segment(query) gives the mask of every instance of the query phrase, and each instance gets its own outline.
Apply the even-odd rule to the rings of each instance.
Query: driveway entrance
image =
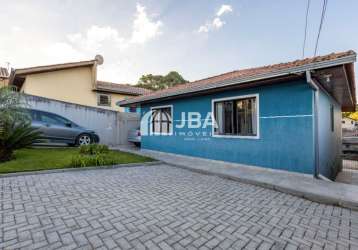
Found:
[[[272,190],[217,177],[200,174],[162,164],[160,165],[102,170],[84,171],[0,178],[0,248],[11,249],[19,248],[28,249],[91,249],[95,248],[112,249],[116,248],[127,249],[242,249],[295,249],[299,248],[332,249],[358,249],[358,213],[344,208],[321,204]]]

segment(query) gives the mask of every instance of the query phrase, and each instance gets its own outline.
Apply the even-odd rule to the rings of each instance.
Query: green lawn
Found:
[[[72,157],[78,155],[78,148],[53,148],[49,149],[41,148],[34,148],[32,149],[22,149],[15,152],[15,159],[4,163],[0,163],[0,173],[4,173],[19,172],[27,171],[46,170],[51,169],[72,168],[71,163]],[[115,164],[134,163],[139,163],[144,162],[153,161],[153,159],[133,154],[123,152],[115,151],[110,151],[107,155],[117,163]]]

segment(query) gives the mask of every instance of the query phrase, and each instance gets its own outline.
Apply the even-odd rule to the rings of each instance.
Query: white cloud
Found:
[[[213,27],[218,29],[222,27],[225,23],[226,22],[222,21],[219,17],[218,17],[214,18],[214,19],[212,23]]]
[[[151,21],[147,14],[145,7],[137,3],[136,9],[137,11],[135,17],[136,15],[136,17],[133,23],[133,30],[131,40],[132,43],[137,43],[142,44],[155,37],[161,34],[160,27],[163,25],[161,21]]]
[[[111,26],[103,26],[93,25],[83,32],[65,35],[65,42],[59,42],[51,44],[45,48],[45,52],[48,57],[52,58],[57,62],[62,60],[62,62],[77,60],[89,59],[93,58],[97,54],[103,55],[106,63],[99,68],[99,77],[104,80],[117,81],[121,79],[133,79],[136,72],[133,71],[133,63],[126,54],[131,54],[131,50],[136,49],[136,46],[143,45],[161,34],[161,28],[163,24],[160,20],[152,20],[143,5],[137,4],[131,31],[129,35],[123,36],[119,30]]]
[[[55,43],[50,45],[46,47],[44,51],[47,56],[47,57],[51,58],[53,62],[64,62],[74,60],[80,60],[85,58],[85,55],[80,52],[72,47],[71,45],[67,43],[59,42],[60,43]]]
[[[127,45],[124,38],[120,37],[118,30],[109,26],[102,27],[96,26],[98,25],[93,25],[88,29],[84,35],[80,33],[71,34],[67,36],[68,41],[76,47],[83,50],[92,51],[99,51],[103,48],[106,43],[111,43],[112,46],[119,48],[125,48]]]
[[[149,18],[145,7],[137,3],[131,34],[131,36],[126,38],[120,35],[120,31],[115,28],[110,26],[102,26],[92,25],[86,32],[82,33],[76,33],[67,35],[67,42],[72,46],[82,51],[94,52],[99,53],[107,47],[116,48],[122,50],[127,48],[131,45],[138,44],[143,44],[154,38],[162,33],[160,29],[163,24],[160,20],[158,21],[153,21]]]
[[[11,28],[11,32],[15,33],[18,32],[22,31],[23,29],[21,27],[14,25],[16,26],[12,26]]]
[[[232,7],[229,5],[225,5],[225,4],[221,6],[216,15],[219,17],[226,13],[231,12],[233,11]]]
[[[198,30],[199,33],[207,33],[212,30],[216,30],[222,28],[223,26],[226,22],[221,19],[221,15],[222,16],[225,14],[233,11],[233,8],[229,5],[222,5],[216,14],[212,21],[206,22],[205,25],[201,25]]]
[[[209,31],[222,28],[225,23],[226,22],[220,19],[222,18],[218,17],[216,17],[211,21],[213,22],[208,22],[204,25],[200,26],[198,30],[199,33],[208,33]]]
[[[199,33],[205,33],[209,32],[209,28],[210,24],[207,24],[200,26],[198,30]]]
[[[30,15],[22,20],[23,16],[18,13],[20,21],[6,27],[6,32],[0,33],[0,64],[6,65],[6,62],[11,62],[13,67],[19,68],[83,60],[89,60],[94,58],[96,54],[101,54],[104,58],[104,64],[99,67],[99,79],[107,80],[116,82],[127,81],[132,82],[136,81],[143,70],[142,64],[137,64],[142,60],[143,54],[147,53],[142,47],[162,34],[163,22],[152,12],[142,4],[137,4],[130,14],[131,18],[125,20],[126,27],[120,26],[113,22],[104,25],[96,23],[74,32],[67,32],[74,26],[65,20],[62,26],[55,30],[51,28],[53,25],[52,14],[39,19],[35,16]],[[34,4],[29,4],[25,3],[22,11],[25,14],[29,13],[28,9],[34,8]],[[88,19],[81,20],[82,16],[79,14],[77,26],[87,22]],[[0,14],[0,20],[6,21],[8,17]],[[25,23],[23,20],[33,20],[37,21]],[[45,9],[42,13],[53,13]],[[14,4],[12,0],[8,4]],[[16,2],[15,9],[18,9]]]

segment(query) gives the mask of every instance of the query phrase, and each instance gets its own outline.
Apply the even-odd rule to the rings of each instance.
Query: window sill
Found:
[[[153,133],[150,135],[159,136],[170,136],[174,134],[172,133]]]

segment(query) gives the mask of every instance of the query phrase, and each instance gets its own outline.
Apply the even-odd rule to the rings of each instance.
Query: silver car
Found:
[[[130,142],[134,144],[135,146],[139,147],[141,144],[141,133],[139,128],[135,129],[133,129],[129,130],[128,135],[128,142]]]
[[[87,129],[82,127],[71,121],[63,117],[53,113],[31,109],[29,111],[32,121],[31,126],[38,129],[42,133],[42,137],[50,142],[57,143],[66,143],[71,146],[80,145],[86,145],[99,142],[99,136],[92,130]]]

